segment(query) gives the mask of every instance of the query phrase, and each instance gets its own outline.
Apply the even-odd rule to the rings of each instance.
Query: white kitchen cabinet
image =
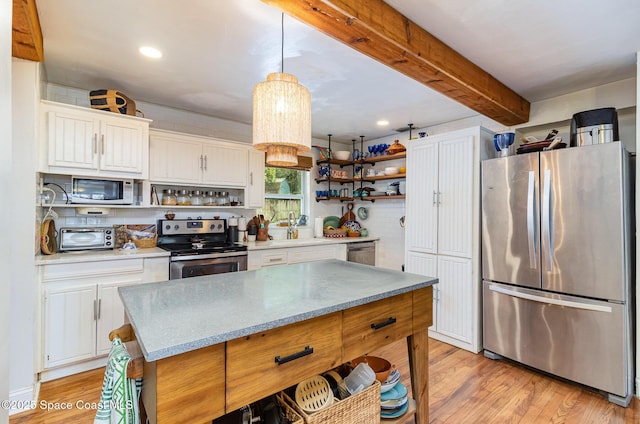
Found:
[[[41,101],[41,134],[39,170],[46,173],[57,174],[74,174],[92,176],[118,176],[141,179],[146,179],[148,175],[149,133],[149,120],[141,118],[57,103]]]
[[[249,161],[247,181],[247,188],[245,196],[245,203],[247,207],[259,209],[264,207],[265,193],[265,180],[264,176],[265,172],[265,153],[254,149],[249,149]]]
[[[152,182],[217,187],[234,187],[243,188],[247,185],[248,169],[248,146],[211,138],[164,131],[153,130],[150,136],[150,169],[149,178]]]
[[[279,248],[260,250],[250,250],[248,253],[248,270],[253,270],[275,265],[281,265],[324,260],[331,259],[346,260],[346,244],[331,244],[320,246],[305,246],[286,248]]]
[[[480,247],[480,161],[493,155],[492,141],[493,133],[478,127],[413,140],[408,146],[407,157],[405,252],[406,271],[439,278],[439,284],[434,286],[434,323],[429,332],[431,337],[474,352],[481,350]]]
[[[109,353],[111,346],[108,336],[110,331],[121,326],[124,322],[124,309],[117,291],[118,287],[147,282],[168,280],[168,257],[109,260],[46,265],[40,266],[40,272],[42,299],[42,367],[44,380],[63,376],[104,365],[104,356]]]
[[[44,331],[46,335],[44,349],[44,367],[49,368],[95,357],[95,347],[96,325],[94,319],[96,288],[95,284],[70,287],[64,286],[46,289],[44,293]]]

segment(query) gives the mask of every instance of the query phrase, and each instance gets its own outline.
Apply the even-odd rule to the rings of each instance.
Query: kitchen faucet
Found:
[[[288,224],[287,235],[287,239],[293,239],[294,234],[295,230],[294,228],[295,222],[295,214],[293,211],[289,211],[288,214]]]

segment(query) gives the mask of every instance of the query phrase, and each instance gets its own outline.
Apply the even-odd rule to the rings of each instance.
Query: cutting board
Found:
[[[350,202],[350,203],[347,204],[347,211],[342,217],[339,222],[339,227],[342,227],[346,221],[354,221],[356,220],[356,216],[353,212],[354,204]]]
[[[40,245],[42,254],[50,255],[57,253],[57,242],[56,235],[55,222],[51,219],[47,219],[42,223],[40,235],[41,241]]]

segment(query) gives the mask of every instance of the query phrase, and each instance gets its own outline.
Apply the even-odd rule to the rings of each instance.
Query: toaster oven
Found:
[[[96,249],[114,249],[115,240],[113,227],[100,227],[98,228],[61,228],[59,234],[60,245],[58,250],[63,251],[91,250]]]

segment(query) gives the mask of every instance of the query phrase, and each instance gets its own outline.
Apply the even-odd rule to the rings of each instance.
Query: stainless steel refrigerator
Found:
[[[496,358],[503,356],[541,370],[606,392],[610,401],[627,407],[633,395],[632,296],[631,280],[632,206],[629,156],[620,142],[602,144],[532,153],[487,160],[482,162],[482,253],[483,275],[483,341],[486,356]]]

